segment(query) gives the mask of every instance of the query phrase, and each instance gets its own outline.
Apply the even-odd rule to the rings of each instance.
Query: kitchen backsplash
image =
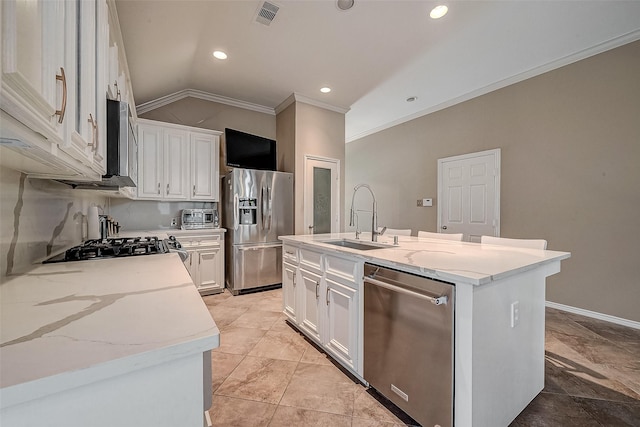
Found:
[[[193,208],[217,209],[217,202],[180,202],[134,201],[123,198],[110,198],[103,193],[90,190],[74,190],[66,185],[49,180],[32,179],[21,173],[10,169],[0,167],[0,280],[4,281],[7,276],[23,273],[37,263],[62,250],[82,242],[87,238],[86,216],[90,206],[97,206],[99,213],[109,214],[119,223],[123,232],[138,230],[147,230],[179,228],[182,209]],[[176,219],[176,225],[172,226],[172,219]]]
[[[68,186],[49,180],[30,179],[20,172],[0,167],[0,277],[2,281],[8,276],[26,271],[35,263],[39,262],[56,252],[83,241],[86,233],[86,223],[85,216],[90,206],[98,206],[101,211],[108,209],[108,199],[103,194],[90,191],[71,190]]]
[[[181,210],[195,208],[217,209],[217,203],[213,202],[184,202],[140,201],[134,201],[126,199],[111,198],[108,213],[122,226],[121,231],[125,232],[132,230],[153,230],[173,228],[180,228]],[[176,219],[176,225],[172,225],[172,219]]]

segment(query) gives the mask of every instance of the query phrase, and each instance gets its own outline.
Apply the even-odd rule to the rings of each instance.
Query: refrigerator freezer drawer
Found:
[[[282,244],[277,245],[233,246],[233,270],[231,271],[233,275],[231,290],[236,291],[282,283]]]

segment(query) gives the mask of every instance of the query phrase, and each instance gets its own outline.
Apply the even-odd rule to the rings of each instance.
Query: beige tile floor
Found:
[[[203,298],[221,331],[221,346],[212,353],[212,387],[214,394],[210,415],[215,426],[305,426],[389,427],[412,425],[410,418],[391,406],[382,404],[363,386],[339,369],[320,351],[286,323],[281,311],[281,289],[232,297],[228,292]],[[547,309],[547,321],[545,390],[513,421],[512,426],[640,426],[640,331],[555,310]]]

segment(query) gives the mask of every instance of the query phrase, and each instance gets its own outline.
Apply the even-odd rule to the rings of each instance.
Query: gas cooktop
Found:
[[[105,258],[136,256],[167,253],[174,249],[179,249],[179,242],[167,239],[163,240],[153,237],[111,237],[113,238],[87,240],[82,244],[71,248],[60,254],[46,260],[44,263],[91,260]]]

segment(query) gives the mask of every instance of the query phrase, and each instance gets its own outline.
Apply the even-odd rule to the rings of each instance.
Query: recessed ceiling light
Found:
[[[323,87],[319,90],[323,93],[327,93],[331,92],[331,88],[327,87]]]
[[[354,6],[354,0],[337,0],[336,3],[336,7],[337,5],[338,9],[343,10],[343,11],[348,10]]]
[[[416,96],[411,96],[406,99],[407,102],[413,102],[417,100],[419,98]]]
[[[448,7],[444,5],[438,5],[432,9],[430,13],[430,17],[433,19],[438,19],[444,16],[448,11]]]
[[[223,59],[227,59],[227,55],[225,52],[216,50],[216,51],[213,52],[213,56],[218,59],[225,60]]]

